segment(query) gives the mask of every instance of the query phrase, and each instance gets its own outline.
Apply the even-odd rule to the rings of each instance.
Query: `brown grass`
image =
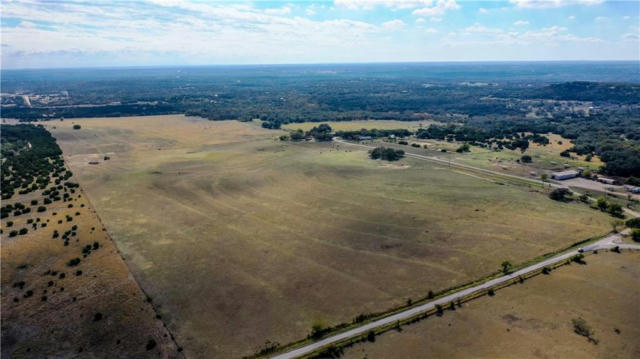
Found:
[[[190,356],[200,357],[249,355],[267,340],[285,343],[306,336],[315,320],[331,324],[348,321],[361,312],[378,311],[437,290],[494,272],[503,260],[520,262],[608,230],[609,218],[580,204],[556,203],[537,190],[458,174],[427,162],[407,159],[391,166],[368,160],[366,152],[342,148],[334,144],[284,143],[274,140],[281,132],[261,129],[255,124],[232,122],[212,122],[179,116],[160,116],[143,118],[79,119],[83,130],[71,131],[71,120],[51,124],[68,161],[84,187],[142,287],[153,296],[169,326]],[[109,152],[111,160],[88,166],[89,159]]]
[[[499,291],[492,297],[486,296],[465,304],[454,312],[447,310],[442,317],[433,316],[414,324],[402,327],[402,332],[391,331],[377,337],[375,343],[359,344],[345,350],[345,358],[386,358],[390,357],[413,358],[436,357],[461,358],[631,358],[640,356],[640,345],[637,338],[640,333],[640,317],[637,310],[640,294],[638,283],[640,254],[629,252],[618,254],[606,252],[586,257],[587,265],[574,264],[556,269],[550,276],[542,275]],[[597,346],[573,332],[572,318],[585,318],[589,326],[595,330],[594,338],[598,340]]]
[[[35,213],[35,206],[30,214],[3,219],[3,230],[7,233],[6,220],[14,221],[13,228],[29,227],[28,235],[10,238],[3,234],[1,253],[2,265],[2,356],[7,358],[14,357],[102,357],[106,355],[113,357],[143,358],[151,355],[161,357],[181,357],[174,342],[160,320],[155,318],[156,313],[131,275],[113,243],[107,235],[85,196],[77,191],[72,202],[55,202],[47,206],[47,212]],[[74,225],[78,225],[77,236],[72,237],[68,246],[64,246],[62,238],[52,239],[53,232],[56,228],[61,235]],[[34,230],[25,222],[29,218],[38,218],[48,226]],[[100,247],[84,258],[81,247],[98,242]],[[25,203],[37,196],[32,193],[2,203],[19,201]],[[74,258],[81,258],[80,266],[68,267],[67,262]],[[147,352],[146,345],[150,339],[154,339],[158,346]],[[23,289],[12,286],[21,281],[27,283]],[[101,321],[94,321],[95,313],[102,313]],[[29,289],[34,293],[32,297],[24,298]],[[67,214],[74,218],[72,222],[67,222],[65,218]],[[66,208],[69,203],[73,204],[74,208]],[[82,271],[81,275],[75,275],[78,270]],[[57,223],[62,218],[63,224]]]

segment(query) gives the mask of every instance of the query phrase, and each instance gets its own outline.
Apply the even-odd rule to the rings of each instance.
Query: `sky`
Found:
[[[231,64],[348,63],[355,62],[499,61],[640,60],[640,1],[572,0],[514,0],[492,1],[436,0],[350,0],[306,1],[251,1],[155,0],[124,1],[1,0],[1,68],[103,67],[108,66],[169,66]]]

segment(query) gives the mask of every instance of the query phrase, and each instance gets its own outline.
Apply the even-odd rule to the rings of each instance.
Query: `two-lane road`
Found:
[[[487,281],[473,287],[467,288],[416,307],[411,308],[393,315],[374,321],[352,329],[326,338],[279,355],[274,356],[273,359],[291,359],[300,357],[309,354],[326,346],[351,338],[363,335],[374,329],[395,324],[396,322],[405,320],[434,309],[438,305],[444,306],[475,293],[482,292],[518,277],[564,261],[578,254],[580,250],[576,249],[560,254],[556,256],[531,265],[507,275]],[[620,248],[640,250],[640,244],[636,244],[620,243],[621,235],[626,232],[618,234],[613,234],[581,249],[585,252],[612,248],[619,246]]]

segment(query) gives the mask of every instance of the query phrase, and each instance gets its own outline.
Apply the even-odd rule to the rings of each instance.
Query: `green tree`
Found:
[[[502,271],[505,275],[509,273],[512,267],[512,264],[508,261],[504,261],[501,263]]]
[[[616,203],[611,203],[607,208],[607,212],[611,215],[615,217],[619,217],[619,218],[623,217],[623,215],[624,211],[622,206],[620,204]]]
[[[640,242],[640,228],[633,228],[631,231],[631,236],[632,240],[637,241],[635,242]]]
[[[600,197],[597,199],[596,206],[602,211],[606,211],[608,207],[608,203],[606,199],[604,197]]]

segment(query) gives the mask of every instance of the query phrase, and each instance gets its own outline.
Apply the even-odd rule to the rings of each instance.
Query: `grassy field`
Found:
[[[415,131],[422,127],[426,128],[433,124],[441,124],[438,122],[425,120],[419,121],[406,121],[384,120],[366,120],[364,121],[345,121],[321,122],[328,124],[336,131],[353,131],[363,129],[408,129],[412,131]],[[319,125],[321,123],[307,122],[302,123],[291,123],[283,125],[282,128],[292,130],[300,129],[307,131],[314,127]]]
[[[519,150],[512,150],[504,149],[498,152],[481,147],[470,146],[470,153],[458,153],[454,151],[463,143],[433,140],[411,139],[407,142],[420,144],[421,148],[406,147],[415,153],[431,155],[482,168],[489,169],[522,176],[529,176],[539,178],[540,174],[564,170],[566,166],[571,169],[582,168],[594,171],[603,165],[596,155],[590,162],[585,161],[584,156],[576,156],[572,153],[573,159],[560,156],[561,152],[573,146],[568,140],[552,134],[547,134],[551,141],[549,145],[543,146],[531,142],[528,149],[523,153]],[[532,163],[525,164],[520,162],[521,157],[526,154],[532,157]],[[441,149],[446,149],[447,153],[442,153]],[[426,144],[426,149],[422,148]]]
[[[541,275],[527,281],[498,291],[494,297],[485,296],[465,304],[455,312],[446,311],[442,317],[433,316],[415,324],[404,326],[402,332],[391,331],[377,337],[375,343],[359,344],[345,350],[345,358],[386,358],[390,357],[413,358],[435,357],[460,358],[630,358],[640,357],[640,345],[637,339],[640,334],[640,315],[637,310],[637,304],[640,300],[640,287],[638,283],[640,254],[628,252],[618,254],[606,252],[586,257],[587,265],[573,265],[557,269],[548,276]],[[598,340],[597,346],[573,332],[572,319],[582,317],[594,331],[594,338]]]
[[[516,263],[608,231],[610,218],[577,203],[557,203],[536,189],[498,183],[491,179],[408,158],[390,165],[367,159],[366,152],[331,144],[278,142],[275,138],[283,132],[260,129],[257,124],[228,121],[216,122],[178,116],[151,117],[66,120],[48,124],[64,151],[66,159],[83,186],[142,287],[149,293],[188,357],[230,357],[251,354],[267,340],[285,343],[304,337],[316,321],[329,325],[351,320],[358,313],[381,310],[424,295],[431,289],[442,289],[495,271],[504,259]],[[72,122],[82,125],[82,130],[71,130]]]
[[[61,358],[84,357],[117,357],[142,358],[153,356],[182,358],[175,343],[129,271],[85,196],[77,191],[68,202],[54,202],[46,206],[46,211],[36,213],[35,205],[31,213],[2,219],[1,266],[2,302],[2,358],[37,358],[54,357]],[[24,204],[36,199],[42,205],[43,197],[41,191],[15,196],[11,200],[3,201],[3,205],[18,201]],[[12,229],[28,228],[28,234],[11,238],[6,234]],[[62,237],[66,231],[70,231],[76,226],[66,246]],[[81,259],[78,265],[70,266],[69,261],[75,258]],[[82,251],[87,244],[92,249],[89,253]],[[156,344],[152,348],[147,347],[151,340]],[[58,231],[60,236],[53,238],[53,232]],[[31,219],[37,225],[28,224]],[[14,222],[9,229],[8,221]]]

